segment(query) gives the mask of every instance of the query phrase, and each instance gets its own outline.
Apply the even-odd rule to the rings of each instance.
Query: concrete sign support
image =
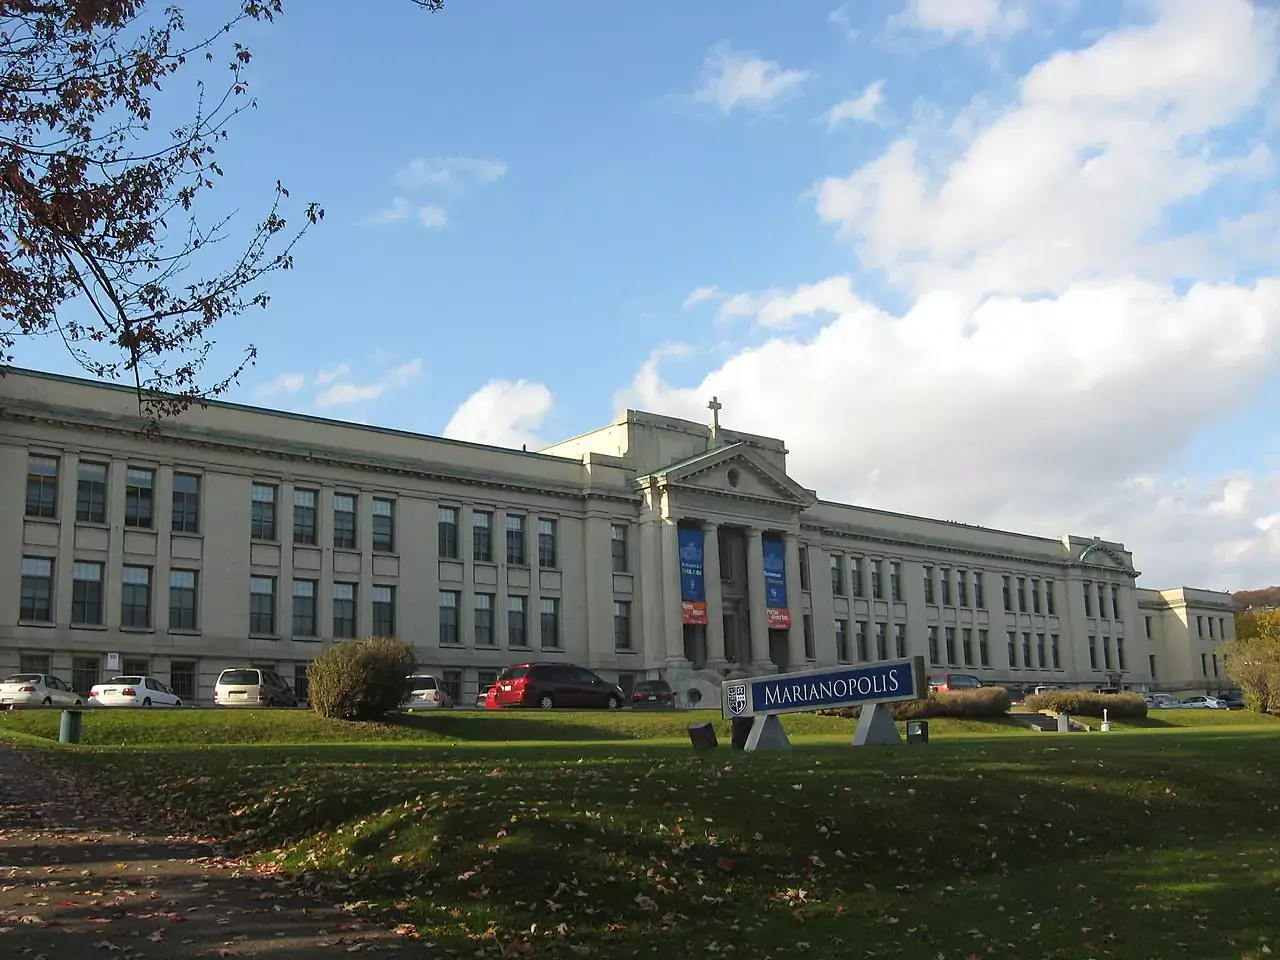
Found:
[[[860,720],[852,741],[853,746],[898,745],[902,742],[886,704],[926,698],[928,690],[923,657],[918,656],[856,667],[850,666],[726,681],[722,685],[722,712],[726,718],[737,721],[751,718],[751,728],[744,750],[787,750],[791,745],[777,716],[782,714],[854,706],[862,707]]]

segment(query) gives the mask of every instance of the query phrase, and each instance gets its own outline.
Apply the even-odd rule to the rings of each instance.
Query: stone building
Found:
[[[329,642],[367,635],[396,635],[413,643],[422,667],[438,672],[459,700],[468,698],[508,663],[554,659],[587,666],[627,687],[640,677],[666,677],[685,701],[715,704],[723,676],[923,654],[936,672],[963,672],[991,682],[1200,690],[1216,686],[1214,647],[1234,632],[1227,595],[1190,589],[1160,592],[1137,589],[1133,558],[1121,543],[1072,536],[1050,539],[827,502],[788,475],[784,441],[721,428],[714,400],[711,426],[630,410],[613,424],[534,454],[226,403],[211,403],[144,435],[131,389],[72,378],[11,369],[0,384],[0,527],[0,671],[49,669],[82,690],[106,674],[150,672],[191,701],[208,702],[214,677],[226,666],[265,665],[304,684],[307,663]]]

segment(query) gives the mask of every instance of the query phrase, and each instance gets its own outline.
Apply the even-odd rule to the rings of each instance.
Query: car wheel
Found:
[[[183,705],[182,701],[180,699],[175,701],[173,705],[175,708],[182,707]]]
[[[617,710],[620,706],[620,701],[616,696],[610,695],[606,701],[606,708],[610,710]]]
[[[52,706],[52,701],[51,697],[47,697],[42,701],[42,705],[47,706]]]
[[[142,706],[148,708],[152,706],[152,702],[150,698],[145,698],[143,702]]]
[[[80,706],[82,705],[82,701],[80,699],[76,699],[74,702],[75,707],[76,706]]]
[[[554,708],[554,698],[549,694],[543,694],[539,700],[539,707],[545,710]]]
[[[270,698],[267,703],[267,708],[273,708],[277,706],[277,702],[274,698]]]

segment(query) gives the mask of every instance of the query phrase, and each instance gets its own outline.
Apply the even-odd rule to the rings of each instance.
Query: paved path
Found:
[[[369,953],[408,960],[438,956],[427,945],[360,921],[357,916],[298,896],[280,881],[255,875],[251,870],[217,855],[216,847],[198,838],[165,836],[144,824],[116,821],[92,785],[43,765],[44,751],[17,750],[0,743],[0,956],[8,960],[161,960],[202,957],[256,957],[284,960]]]

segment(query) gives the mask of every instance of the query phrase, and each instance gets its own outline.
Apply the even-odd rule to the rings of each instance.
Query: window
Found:
[[[199,477],[193,474],[175,473],[173,477],[172,506],[172,532],[181,533],[199,533]]]
[[[1108,619],[1108,607],[1106,597],[1106,585],[1102,583],[1097,583],[1097,596],[1098,616],[1103,619]]]
[[[1026,583],[1026,578],[1022,577],[1017,577],[1017,594],[1018,610],[1021,614],[1027,612]]]
[[[905,624],[899,623],[894,624],[894,636],[895,656],[900,659],[906,657],[906,647]]]
[[[1030,585],[1031,589],[1032,605],[1033,613],[1038,615],[1042,613],[1041,586],[1039,579],[1032,579]]]
[[[527,598],[523,596],[509,596],[507,600],[507,626],[508,646],[514,648],[523,648],[529,646],[527,631]]]
[[[473,511],[472,517],[473,535],[473,562],[492,562],[492,514],[484,511]]]
[[[830,555],[830,571],[833,596],[845,596],[844,581],[841,556],[834,554]]]
[[[1152,639],[1152,616],[1144,616],[1144,623],[1145,635],[1148,640]]]
[[[439,559],[459,559],[458,531],[458,512],[456,508],[450,507],[439,507],[438,512],[438,541]]]
[[[943,606],[952,606],[952,594],[951,571],[949,568],[940,568],[940,577],[941,601]]]
[[[122,573],[122,602],[121,625],[124,628],[146,629],[151,627],[150,590],[150,568],[139,566],[124,566]]]
[[[979,629],[978,633],[979,653],[979,662],[982,667],[990,667],[989,633],[987,629]]]
[[[356,583],[336,582],[333,585],[333,635],[335,639],[348,639],[356,637],[357,626]]]
[[[984,574],[981,572],[973,572],[974,606],[981,611],[986,609],[985,603]]]
[[[186,661],[171,661],[169,685],[175,695],[187,703],[196,701],[196,689],[197,667],[196,662]]]
[[[294,671],[293,686],[296,697],[300,701],[304,701],[308,699],[309,687],[309,675],[308,677],[309,664],[294,664]]]
[[[1228,640],[1225,618],[1219,618],[1219,638],[1222,640]]]
[[[805,654],[806,660],[811,661],[816,661],[815,644],[812,615],[807,613],[802,615],[802,624]]]
[[[1214,652],[1211,656],[1213,671],[1213,677],[1219,677],[1218,655]],[[1118,652],[1122,654],[1123,652],[1123,648],[1118,646]],[[1123,662],[1120,668],[1123,669]]]
[[[169,620],[169,630],[193,631],[197,629],[197,572],[189,570],[170,570]]]
[[[374,551],[388,553],[394,552],[395,546],[394,523],[394,502],[388,499],[374,498],[372,502],[372,547]]]
[[[974,666],[973,649],[973,632],[972,628],[962,628],[962,642],[961,649],[964,666]]]
[[[1204,616],[1197,616],[1197,634],[1198,638],[1203,639],[1205,635],[1204,628]]]
[[[1117,667],[1119,671],[1124,672],[1127,670],[1126,656],[1123,637],[1116,637],[1116,647]],[[1213,656],[1214,670],[1214,675],[1217,676],[1217,657],[1215,653]]]
[[[612,569],[614,573],[629,573],[628,538],[628,527],[624,524],[611,524],[611,543]],[[802,571],[804,566],[802,560]]]
[[[254,483],[251,493],[252,501],[251,532],[252,539],[272,541],[276,539],[276,486]]]
[[[1002,578],[1002,585],[1003,603],[1004,609],[1008,612],[1013,612],[1011,577],[1005,574]]]
[[[318,494],[316,490],[302,489],[295,489],[293,496],[293,543],[303,545],[315,545],[317,541],[317,506]]]
[[[494,600],[494,594],[477,593],[474,597],[474,617],[473,630],[475,646],[480,647],[491,647],[496,645],[493,614]]]
[[[1090,635],[1088,638],[1088,645],[1090,669],[1095,671],[1098,670],[1098,662],[1096,636]]]
[[[1119,621],[1123,620],[1120,603],[1120,589],[1118,585],[1111,585],[1111,603],[1113,615],[1115,620]]]
[[[45,456],[29,455],[26,494],[26,516],[38,518],[52,519],[56,517],[56,507],[58,483],[58,459]]]
[[[810,591],[811,587],[809,561],[808,546],[802,543],[798,545],[799,566],[800,586],[802,591]]]
[[[292,636],[297,637],[310,638],[317,636],[316,623],[316,582],[311,580],[294,580],[292,590]]]
[[[935,603],[934,586],[933,569],[930,565],[923,568],[924,584],[924,597],[926,604],[931,605]]]
[[[845,663],[852,662],[852,656],[849,648],[848,625],[847,619],[836,618],[834,622],[834,627],[838,662]]]
[[[1085,616],[1090,617],[1094,617],[1093,606],[1093,591],[1092,584],[1088,581],[1083,581],[1082,586]]]
[[[395,599],[395,588],[391,586],[380,586],[374,585],[372,592],[373,635],[379,637],[396,637]]]
[[[1105,669],[1109,671],[1113,669],[1113,650],[1111,637],[1102,637],[1102,644],[1104,664]]]
[[[866,662],[870,660],[870,652],[868,630],[868,624],[864,621],[858,621],[855,623],[856,635],[856,647],[857,657],[860,662]]]
[[[957,583],[958,605],[961,607],[969,607],[968,571],[960,570],[957,573]]]
[[[446,693],[455,704],[460,702],[462,698],[462,692],[463,672],[458,669],[447,669],[442,671],[441,683]]]
[[[1040,669],[1045,669],[1049,663],[1047,654],[1046,637],[1045,633],[1037,633],[1037,664]]]
[[[929,660],[930,664],[935,666],[940,664],[940,657],[938,631],[937,626],[931,625],[928,628],[928,646]]]
[[[881,573],[882,561],[878,559],[873,559],[869,561],[871,577],[871,590],[873,599],[883,599],[882,580]]]
[[[47,655],[37,655],[21,654],[20,659],[19,673],[33,673],[48,674],[50,671],[50,657]]]
[[[1207,668],[1207,655],[1203,651],[1200,655],[1200,662],[1202,675],[1207,677],[1208,673]]]
[[[1056,602],[1054,590],[1055,586],[1054,581],[1050,579],[1044,582],[1047,615],[1052,616],[1056,616]]]
[[[275,634],[275,579],[268,577],[251,577],[250,586],[250,633],[254,634],[270,636]]]
[[[561,645],[560,632],[560,598],[545,597],[540,600],[540,630],[541,642],[543,649],[559,649]],[[542,554],[540,549],[540,560]]]
[[[99,681],[100,675],[100,657],[96,656],[73,657],[72,664],[72,680],[71,685],[73,690],[83,695],[88,693]]]
[[[1007,634],[1008,652],[1009,666],[1015,670],[1018,666],[1016,636],[1016,632],[1010,631]]]
[[[478,690],[482,693],[490,687],[496,684],[499,671],[495,670],[477,670]]]
[[[1032,657],[1032,647],[1031,634],[1025,631],[1022,635],[1022,662],[1024,667],[1031,668],[1033,664]]]
[[[509,565],[526,566],[525,535],[525,518],[521,516],[506,515],[506,561]]]
[[[106,519],[107,484],[107,466],[103,464],[82,462],[78,466],[77,501],[76,522],[105,523]]]
[[[1210,641],[1215,639],[1215,635],[1214,618],[1210,617],[1208,619],[1209,637]]]
[[[21,565],[20,620],[48,623],[53,623],[52,595],[53,583],[53,560],[45,558],[23,557]]]
[[[883,622],[876,622],[876,653],[878,661],[883,661],[889,659],[888,650],[887,624]]]
[[[459,617],[460,601],[460,593],[456,591],[441,591],[439,597],[439,642],[441,646],[461,646]]]
[[[614,631],[615,649],[621,651],[628,651],[632,649],[631,617],[631,603],[627,601],[614,601]]]
[[[944,628],[946,661],[948,665],[953,665],[959,662],[956,655],[956,628],[948,626]]]
[[[1060,638],[1057,633],[1050,635],[1050,649],[1052,660],[1052,669],[1057,670],[1062,670],[1061,661]]]
[[[545,568],[554,568],[558,567],[557,556],[557,520],[541,518],[538,523],[539,533],[538,538],[539,560],[539,566]]]
[[[73,585],[71,623],[77,625],[102,625],[104,621],[103,614],[103,564],[96,562],[78,562],[73,564]]]
[[[901,563],[897,561],[890,561],[890,594],[893,602],[902,602],[901,577]]]
[[[125,526],[146,529],[153,527],[154,483],[154,470],[130,467],[126,471],[125,504]]]
[[[122,673],[125,675],[137,675],[147,677],[150,673],[150,661],[146,658],[129,658],[127,657],[122,659]]]
[[[357,548],[357,497],[353,495],[335,493],[333,499],[334,548],[352,550]]]
[[[861,558],[857,557],[849,557],[849,593],[854,597],[861,597],[863,594],[863,571]]]
[[[1156,659],[1154,654],[1149,654],[1149,668],[1151,677],[1154,681],[1157,678]]]

